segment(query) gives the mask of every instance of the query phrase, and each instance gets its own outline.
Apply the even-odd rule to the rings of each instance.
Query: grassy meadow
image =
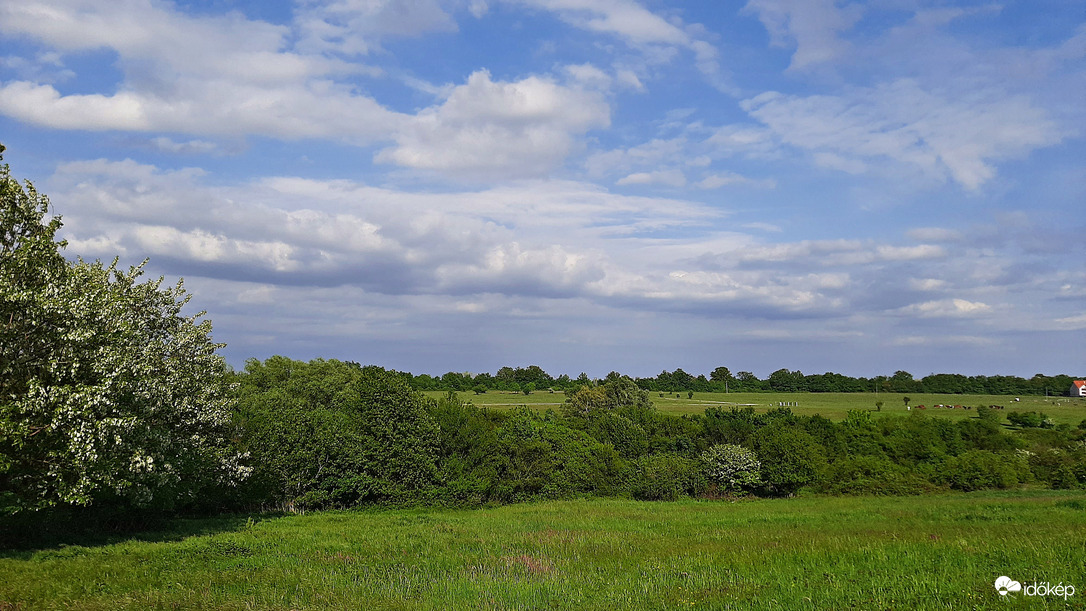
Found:
[[[1021,396],[1016,403],[1013,396],[999,395],[973,395],[869,393],[695,393],[692,399],[685,393],[668,393],[650,392],[650,398],[658,410],[674,414],[699,414],[709,407],[752,407],[761,413],[785,404],[797,415],[821,415],[835,421],[843,420],[851,409],[871,410],[874,416],[908,413],[902,398],[909,395],[911,407],[925,405],[927,414],[959,419],[977,416],[974,409],[934,409],[933,405],[960,405],[974,408],[979,405],[1001,405],[1005,407],[1003,415],[1011,411],[1040,411],[1051,417],[1055,423],[1077,425],[1086,418],[1086,398]],[[565,399],[563,392],[536,391],[529,395],[492,390],[480,395],[467,391],[458,393],[461,399],[481,406],[503,409],[522,405],[538,409],[557,409]],[[446,392],[431,391],[424,393],[433,398],[444,396]],[[876,401],[883,401],[882,412],[874,412]]]
[[[1035,490],[888,498],[805,497],[772,500],[646,502],[612,499],[554,501],[474,510],[398,510],[179,520],[158,532],[0,553],[0,609],[909,609],[1086,609],[1086,493]],[[998,595],[992,583],[1003,574],[1025,584],[1043,581],[1075,585],[1074,597]]]

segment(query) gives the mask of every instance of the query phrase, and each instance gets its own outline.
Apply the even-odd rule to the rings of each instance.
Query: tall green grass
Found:
[[[235,518],[175,522],[172,529],[99,545],[72,545],[0,554],[0,609],[862,609],[1086,609],[1086,495],[1081,492],[1029,491],[895,498],[800,497],[795,499],[648,503],[617,499],[559,501],[475,510],[412,510],[317,513],[244,522]],[[1009,596],[1001,599],[992,584],[1002,574],[1022,582],[1072,583],[1078,590],[1073,598]]]

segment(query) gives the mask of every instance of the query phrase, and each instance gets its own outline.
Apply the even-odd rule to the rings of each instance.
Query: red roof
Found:
[[[1074,386],[1080,389],[1084,387],[1086,387],[1086,381],[1080,380],[1076,380],[1072,382]]]

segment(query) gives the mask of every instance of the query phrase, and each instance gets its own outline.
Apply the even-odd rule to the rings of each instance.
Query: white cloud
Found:
[[[986,336],[956,335],[935,335],[931,336],[909,335],[894,338],[888,343],[892,346],[910,347],[917,346],[964,346],[984,347],[996,345],[1000,342],[994,338]]]
[[[557,12],[562,19],[574,26],[588,30],[616,35],[635,45],[654,44],[686,45],[691,41],[684,31],[641,6],[628,0],[596,0],[590,3],[579,0],[513,0],[522,4]]]
[[[403,122],[403,117],[332,79],[350,67],[320,56],[286,51],[290,29],[244,18],[238,13],[209,17],[193,17],[177,12],[170,5],[141,0],[107,3],[78,0],[54,2],[28,1],[0,5],[0,32],[33,37],[63,52],[108,49],[116,53],[124,78],[112,94],[62,94],[51,85],[25,81],[7,82],[0,89],[0,113],[34,124],[59,129],[162,131],[195,134],[264,135],[287,139],[317,137],[362,144],[386,137]]]
[[[976,302],[955,298],[950,299],[931,301],[909,305],[895,310],[897,314],[917,316],[923,318],[939,318],[976,317],[989,313],[993,310],[990,305],[980,302]]]
[[[776,185],[776,181],[769,179],[752,179],[738,174],[727,172],[718,172],[710,175],[697,183],[698,188],[709,190],[731,185],[741,185],[773,189]]]
[[[598,93],[577,87],[567,87],[548,79],[534,76],[515,82],[494,82],[487,71],[479,71],[472,74],[464,85],[456,87],[442,104],[424,110],[395,136],[397,144],[380,152],[376,160],[414,168],[440,171],[462,175],[518,177],[540,175],[560,163],[574,146],[574,139],[591,129],[609,126],[610,109]]]
[[[686,183],[686,179],[683,173],[677,170],[661,170],[652,172],[643,172],[630,174],[618,180],[616,184],[621,186],[659,184],[674,187],[683,187]]]
[[[149,144],[156,149],[165,152],[176,154],[206,154],[215,152],[219,150],[218,145],[212,142],[200,140],[191,140],[184,142],[178,142],[166,137],[154,137],[149,140]]]
[[[310,51],[324,52],[330,51],[347,55],[364,55],[378,48],[382,39],[395,36],[412,37],[431,32],[453,31],[457,29],[456,23],[437,0],[301,0],[294,23],[301,33],[300,48]],[[473,5],[472,10],[485,12],[485,3],[480,7]]]
[[[857,4],[843,6],[836,0],[750,0],[744,10],[755,13],[769,32],[773,45],[783,47],[795,46],[790,69],[801,69],[835,60],[848,54],[850,50],[849,44],[840,38],[840,34],[850,29],[860,18],[863,9]]]
[[[666,19],[631,0],[595,0],[588,2],[581,0],[507,0],[512,3],[551,11],[568,24],[589,31],[616,36],[641,52],[641,64],[666,64],[672,62],[678,49],[688,49],[694,56],[694,65],[706,78],[710,84],[722,91],[731,91],[732,87],[723,74],[719,60],[719,52],[715,46],[704,39],[704,28],[697,24],[685,25],[677,18]],[[641,80],[631,71],[620,71],[619,78],[641,90]]]
[[[1081,315],[1059,318],[1055,320],[1055,327],[1059,329],[1070,330],[1081,330],[1086,329],[1086,314],[1081,314]]]
[[[909,287],[915,290],[922,291],[937,291],[945,289],[950,285],[946,280],[931,278],[909,278]]]
[[[858,161],[888,159],[920,169],[937,180],[946,174],[968,189],[977,189],[995,175],[993,161],[1022,156],[1037,148],[1057,143],[1065,136],[1042,109],[1036,107],[1025,96],[1006,96],[997,91],[977,91],[952,98],[942,93],[923,88],[915,81],[902,79],[871,88],[857,89],[844,96],[789,96],[774,92],[765,93],[745,101],[742,106],[754,117],[766,124],[782,142],[822,155],[817,160],[824,165],[842,159],[852,159],[850,169],[860,171]]]

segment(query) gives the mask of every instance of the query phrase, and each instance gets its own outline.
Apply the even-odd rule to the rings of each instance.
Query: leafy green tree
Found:
[[[716,382],[730,381],[734,379],[728,367],[720,366],[713,370],[710,375],[710,380]]]
[[[728,492],[747,492],[760,485],[761,481],[760,469],[761,465],[753,451],[738,445],[730,444],[716,444],[701,453],[700,458],[705,467],[707,478],[709,483],[718,485],[721,490]]]
[[[111,501],[141,506],[167,507],[195,503],[211,487],[236,483],[248,473],[232,445],[231,400],[226,363],[216,352],[222,346],[210,340],[211,322],[180,313],[189,299],[181,283],[163,289],[161,279],[139,283],[144,265],[120,271],[116,264],[68,262],[59,252],[67,243],[55,240],[62,219],[50,215],[49,201],[28,182],[20,186],[4,163],[0,167],[0,512],[14,512],[58,505],[87,505]]]
[[[807,432],[784,421],[780,420],[758,430],[751,438],[753,448],[761,463],[761,472],[764,483],[771,493],[779,495],[791,495],[800,488],[817,480],[826,467],[825,452],[819,443]]]
[[[240,379],[239,415],[245,422],[245,441],[253,456],[255,467],[254,476],[261,486],[262,499],[310,507],[355,506],[371,502],[414,501],[432,487],[438,478],[439,431],[429,410],[433,402],[415,391],[395,373],[377,367],[333,360],[295,361],[276,356],[264,363],[250,359]],[[264,370],[271,367],[280,371],[268,375]]]

